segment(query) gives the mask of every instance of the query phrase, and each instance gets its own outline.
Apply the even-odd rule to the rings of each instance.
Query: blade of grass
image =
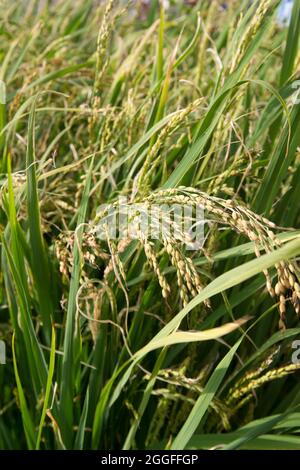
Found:
[[[48,374],[45,392],[41,417],[38,432],[35,449],[39,451],[41,438],[47,410],[49,402],[52,385],[52,382],[54,373],[55,363],[55,352],[56,338],[55,329],[52,325],[51,347],[50,354],[50,358],[48,370]]]
[[[45,337],[49,344],[50,340],[51,322],[53,313],[52,296],[51,297],[50,269],[42,233],[38,191],[37,185],[36,174],[35,145],[35,140],[34,136],[35,128],[35,116],[36,98],[32,105],[29,117],[28,132],[28,138],[26,159],[27,177],[27,204],[30,242],[31,245],[33,276],[38,295],[41,316],[43,323]]]
[[[293,8],[291,14],[289,27],[285,50],[283,58],[281,73],[280,78],[280,85],[282,85],[288,81],[292,74],[295,61],[298,52],[298,48],[300,33],[300,3],[297,1],[293,1]]]
[[[83,195],[77,218],[76,240],[73,251],[73,259],[74,261],[69,293],[64,341],[64,351],[61,375],[61,384],[60,407],[61,413],[64,417],[64,436],[69,449],[71,445],[73,433],[73,401],[75,368],[79,365],[75,360],[78,352],[75,349],[78,344],[78,332],[76,326],[76,298],[79,285],[81,270],[81,254],[80,250],[85,220],[87,212],[92,173],[93,169],[94,159],[92,159],[87,176]]]
[[[17,385],[18,395],[21,412],[23,424],[24,431],[27,443],[29,450],[34,450],[34,445],[36,438],[36,434],[33,421],[32,421],[30,413],[27,405],[26,400],[20,379],[18,371],[16,356],[15,349],[15,336],[13,333],[12,341],[12,345],[13,361],[15,377]]]
[[[197,400],[184,424],[174,440],[170,448],[172,450],[185,449],[200,423],[218,389],[225,375],[236,352],[242,341],[243,337],[242,336],[219,363],[205,386],[203,391]]]

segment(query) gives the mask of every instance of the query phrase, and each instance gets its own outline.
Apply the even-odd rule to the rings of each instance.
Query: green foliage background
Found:
[[[299,364],[292,363],[293,343],[300,335],[298,317],[287,299],[269,297],[263,272],[267,269],[276,284],[275,263],[293,258],[296,268],[300,250],[299,227],[300,205],[300,106],[295,97],[295,84],[300,78],[300,2],[295,2],[289,28],[281,28],[275,20],[279,1],[273,0],[232,1],[224,9],[222,1],[172,2],[166,11],[154,0],[148,8],[132,3],[63,0],[43,3],[1,0],[0,78],[6,85],[6,102],[0,104],[0,232],[1,236],[0,309],[0,338],[6,342],[7,364],[0,366],[0,449],[143,449],[147,448],[300,449]],[[140,243],[132,241],[123,248],[87,237],[86,223],[95,221],[98,205],[115,201],[120,195],[139,198],[185,186],[250,209],[274,222],[282,246],[256,258],[254,243],[225,224],[210,226],[204,251],[192,253],[192,260],[205,287],[183,305],[174,267],[159,244],[153,245],[153,256],[172,289],[169,297],[163,298],[158,279]],[[285,328],[278,326],[280,302],[286,311]]]

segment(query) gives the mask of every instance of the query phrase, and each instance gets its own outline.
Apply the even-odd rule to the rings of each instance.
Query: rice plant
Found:
[[[249,0],[149,1],[94,0],[2,1],[0,35],[0,260],[0,449],[126,449],[300,449],[300,324],[300,231],[300,151],[300,53],[300,3],[295,0],[288,21],[279,20],[283,7],[279,0]],[[120,219],[125,213],[131,228],[111,235],[115,214]],[[172,210],[185,207],[192,232],[184,229]],[[164,229],[153,236],[157,224]],[[195,244],[197,228],[202,237]]]

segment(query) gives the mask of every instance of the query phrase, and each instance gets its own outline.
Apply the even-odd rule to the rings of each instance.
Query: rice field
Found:
[[[0,450],[193,450],[212,449],[285,450],[300,449],[300,118],[300,1],[282,3],[278,0],[120,1],[69,0],[45,1],[1,0],[0,33]]]

